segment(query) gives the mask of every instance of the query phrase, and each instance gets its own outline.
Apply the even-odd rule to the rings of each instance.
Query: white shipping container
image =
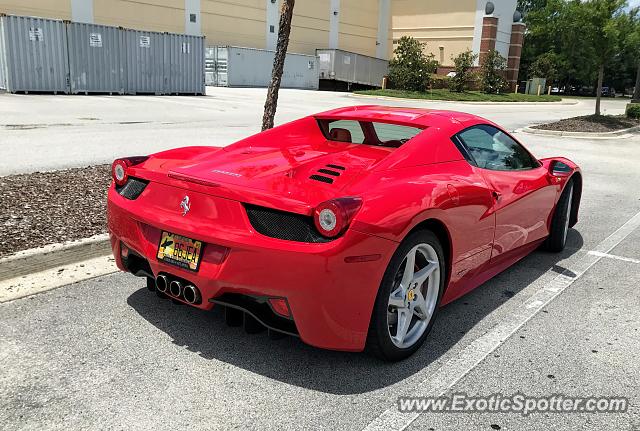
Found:
[[[208,54],[208,81],[211,85],[235,87],[268,87],[271,79],[275,51],[242,47],[228,46],[209,47]],[[314,56],[301,54],[287,53],[285,61],[281,84],[281,88],[318,89],[318,59]]]

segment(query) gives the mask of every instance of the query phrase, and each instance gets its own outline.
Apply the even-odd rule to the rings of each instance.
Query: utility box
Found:
[[[69,51],[70,88],[72,94],[104,93],[111,94],[125,94],[125,58],[123,38],[124,34],[119,28],[85,23],[67,22],[67,36]]]
[[[0,18],[0,88],[12,93],[19,92],[40,92],[69,93],[69,75],[66,28],[63,21],[31,17],[3,15]]]
[[[527,81],[526,94],[537,95],[538,93],[538,87],[540,87],[540,95],[546,94],[546,78],[532,78]]]

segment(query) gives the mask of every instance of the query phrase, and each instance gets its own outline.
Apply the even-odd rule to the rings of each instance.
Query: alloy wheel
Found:
[[[417,342],[426,331],[438,301],[440,285],[440,262],[435,249],[428,244],[422,243],[415,246],[407,253],[394,278],[394,283],[389,296],[387,314],[387,324],[390,337],[394,345],[400,348],[409,348]]]

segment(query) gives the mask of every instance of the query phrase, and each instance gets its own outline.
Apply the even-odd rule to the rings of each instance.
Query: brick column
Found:
[[[512,91],[516,88],[518,78],[520,61],[522,50],[525,27],[525,23],[517,22],[512,25],[508,58],[507,67],[507,79],[509,86]]]
[[[489,16],[485,16],[483,19],[483,25],[482,30],[479,57],[479,64],[482,65],[487,52],[495,49],[497,33],[498,19],[497,17]]]

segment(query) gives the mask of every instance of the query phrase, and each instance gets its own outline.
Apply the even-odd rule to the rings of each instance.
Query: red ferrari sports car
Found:
[[[472,290],[540,246],[552,251],[564,249],[568,229],[576,223],[582,188],[581,170],[566,158],[537,159],[501,127],[478,116],[452,111],[368,106],[337,109],[309,116],[255,135],[224,148],[186,147],[142,157],[120,158],[112,164],[113,183],[108,192],[108,224],[113,252],[119,269],[147,278],[147,287],[162,296],[203,309],[223,305],[227,322],[254,331],[265,326],[272,335],[283,333],[299,336],[305,343],[322,348],[353,351],[366,349],[386,360],[399,360],[415,352],[427,337],[439,307]]]

